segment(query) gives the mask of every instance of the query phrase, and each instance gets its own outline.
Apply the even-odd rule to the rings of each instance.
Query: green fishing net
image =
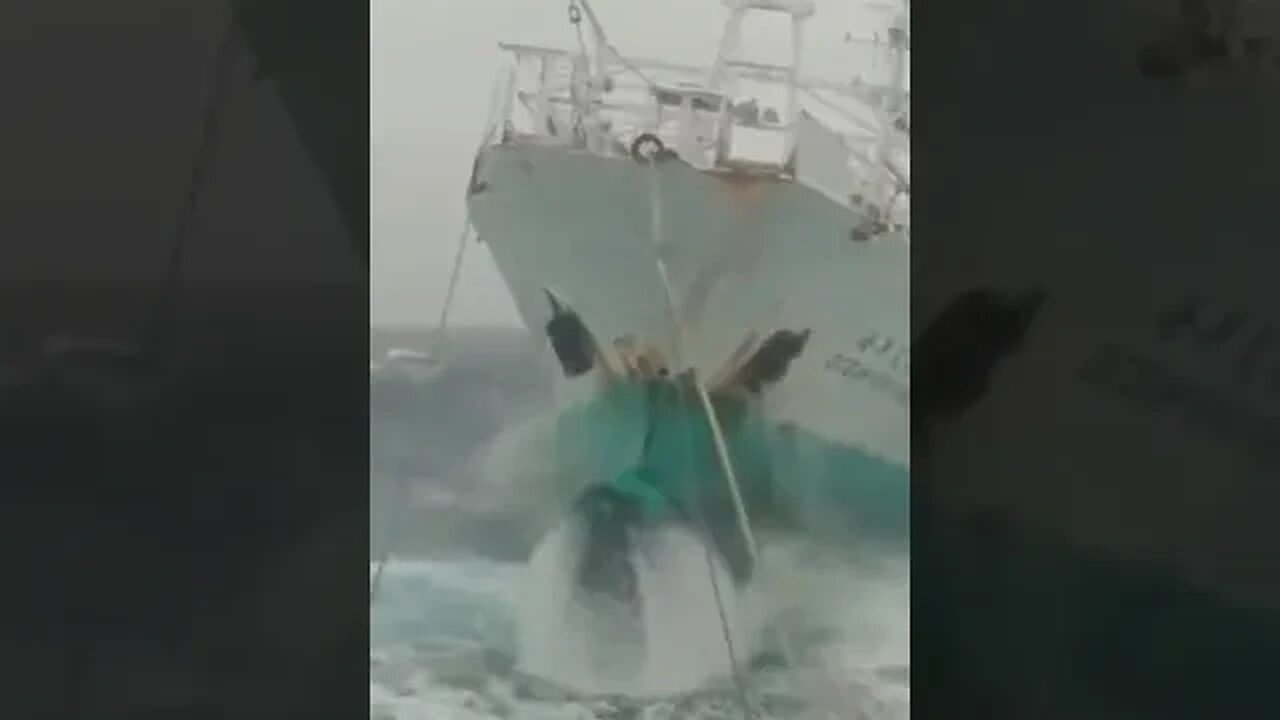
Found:
[[[718,459],[712,430],[695,389],[686,381],[666,379],[640,380],[627,378],[611,385],[592,400],[562,414],[558,431],[562,464],[574,466],[584,484],[604,484],[633,499],[654,517],[670,512],[685,515],[715,507],[732,508],[731,491]],[[744,501],[757,500],[768,491],[772,473],[767,424],[743,402],[719,398],[714,401]]]
[[[736,508],[730,487],[719,462],[712,431],[696,391],[685,381],[669,379],[622,379],[559,416],[557,434],[563,496],[570,500],[586,489],[603,485],[630,499],[652,520],[682,520],[732,535],[736,533]],[[870,534],[897,542],[905,541],[909,532],[909,470],[901,464],[888,462],[790,426],[770,422],[755,401],[736,397],[712,396],[744,505],[754,527],[762,529],[802,526],[839,533]]]

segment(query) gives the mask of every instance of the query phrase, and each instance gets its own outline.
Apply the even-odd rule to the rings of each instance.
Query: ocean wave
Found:
[[[512,339],[506,349],[462,347],[440,374],[425,383],[406,383],[395,376],[371,375],[371,496],[373,560],[391,550],[371,612],[370,718],[405,720],[584,718],[741,718],[737,692],[723,684],[673,697],[641,699],[606,696],[585,697],[519,669],[519,629],[528,565],[491,558],[523,559],[561,501],[546,495],[556,470],[539,466],[536,449],[552,426],[550,382],[528,349]],[[839,717],[906,718],[909,713],[908,573],[906,556],[869,551],[856,558],[817,553],[812,549],[772,544],[759,575],[772,597],[772,627],[785,627],[802,651],[798,667],[780,667],[775,650],[778,635],[772,630],[754,659],[750,675],[751,700],[762,720],[795,718],[827,708]],[[500,510],[515,506],[521,511],[504,517]]]
[[[370,716],[398,720],[497,718],[686,718],[702,720],[742,717],[741,699],[731,686],[721,685],[672,697],[583,696],[545,679],[524,674],[517,667],[514,625],[524,596],[518,592],[525,568],[515,564],[447,561],[393,560],[386,569],[385,590],[374,610],[375,624],[382,623],[371,647]],[[785,667],[765,653],[755,657],[749,676],[749,699],[761,720],[778,720],[820,716],[821,712],[880,720],[909,718],[908,593],[906,563],[897,558],[802,560],[797,548],[774,548],[769,583],[789,583],[791,590],[782,596],[791,613],[780,613],[800,651],[796,667]],[[814,630],[820,617],[828,627]]]

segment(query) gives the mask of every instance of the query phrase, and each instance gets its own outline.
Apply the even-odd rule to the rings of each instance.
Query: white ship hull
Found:
[[[812,470],[847,480],[851,502],[903,532],[907,515],[909,357],[908,353],[909,247],[901,238],[855,242],[850,232],[861,220],[854,210],[801,183],[766,177],[734,177],[698,170],[674,158],[652,167],[627,158],[605,157],[560,146],[510,143],[491,146],[480,153],[469,201],[472,222],[505,279],[526,325],[539,337],[552,312],[542,288],[549,287],[568,300],[602,342],[630,334],[708,375],[717,372],[750,332],[762,339],[777,329],[811,330],[810,341],[783,381],[768,393],[766,411],[776,423],[793,426],[808,460],[823,465]],[[662,255],[686,328],[687,348],[676,348],[675,329],[658,266],[653,217],[655,179],[661,212]]]

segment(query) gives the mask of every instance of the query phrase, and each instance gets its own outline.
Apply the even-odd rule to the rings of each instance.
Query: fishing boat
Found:
[[[817,10],[812,0],[726,0],[727,16],[717,53],[704,68],[626,56],[613,46],[589,1],[573,0],[568,8],[579,46],[569,50],[501,43],[509,61],[497,83],[490,121],[473,165],[466,198],[471,228],[495,261],[525,325],[546,347],[560,386],[557,450],[563,472],[585,474],[578,497],[563,510],[578,539],[577,584],[620,600],[625,614],[645,615],[636,591],[639,572],[626,557],[653,516],[694,525],[737,586],[750,584],[758,558],[757,531],[781,514],[906,547],[909,511],[909,166],[908,13],[896,7],[887,26],[863,42],[873,59],[852,78],[825,80],[802,72],[805,27]],[[743,30],[755,22],[785,23],[791,42],[789,62],[773,64],[753,60]]]
[[[471,224],[495,261],[528,328],[541,337],[556,311],[554,296],[579,316],[602,346],[627,337],[655,349],[679,371],[692,369],[706,379],[751,355],[772,332],[807,330],[807,346],[770,393],[764,410],[773,423],[787,427],[814,448],[809,454],[877,478],[874,483],[848,482],[844,492],[862,489],[892,501],[874,508],[849,496],[849,510],[873,526],[891,516],[903,524],[907,513],[909,353],[908,330],[909,186],[909,38],[905,8],[890,21],[884,40],[867,42],[882,58],[851,81],[821,80],[802,73],[804,27],[816,10],[811,0],[727,0],[728,17],[714,62],[703,68],[624,56],[613,47],[590,3],[570,3],[570,21],[581,31],[576,51],[502,43],[511,61],[501,78],[489,135],[476,157],[467,196]],[[792,37],[792,62],[781,66],[751,61],[742,41],[744,22],[787,21]]]

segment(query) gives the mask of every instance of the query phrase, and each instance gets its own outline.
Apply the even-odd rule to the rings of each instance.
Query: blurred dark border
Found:
[[[368,3],[342,0],[174,3],[161,0],[55,0],[0,9],[0,361],[0,514],[6,534],[3,553],[6,671],[0,679],[0,714],[10,717],[362,717],[367,710],[368,454]]]
[[[1099,367],[1068,377],[1063,368],[1096,347],[1138,346],[1171,368],[1203,367],[1204,383],[1240,394],[1272,428],[1278,411],[1273,384],[1236,385],[1222,351],[1237,302],[1248,324],[1279,315],[1277,298],[1255,269],[1275,266],[1274,137],[1280,89],[1275,70],[1219,58],[1212,29],[1189,27],[1179,14],[1198,3],[1150,0],[1049,0],[1032,3],[985,1],[914,3],[913,56],[913,459],[912,695],[915,718],[1145,718],[1278,717],[1271,667],[1280,645],[1280,564],[1276,563],[1277,466],[1254,448],[1232,445],[1225,406],[1185,434],[1174,415],[1209,396],[1142,375],[1145,365],[1122,366],[1110,389],[1087,385]],[[1097,416],[1067,416],[1066,406],[1087,395]],[[1179,467],[1204,467],[1208,455],[1222,458],[1214,469],[1193,476]],[[1202,293],[1205,304],[1190,312],[1182,305],[1185,294]],[[1149,307],[1150,328],[1134,322]],[[1234,341],[1257,328],[1243,323]],[[1035,404],[1015,396],[1059,399]]]

